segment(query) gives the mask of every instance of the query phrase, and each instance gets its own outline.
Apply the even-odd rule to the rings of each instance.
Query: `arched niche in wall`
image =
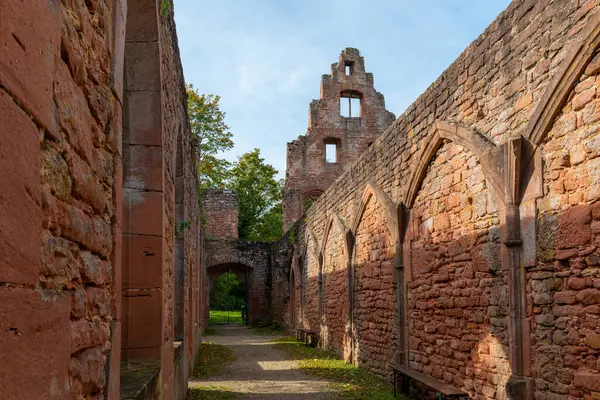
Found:
[[[289,272],[289,288],[288,309],[290,325],[291,329],[295,330],[297,326],[298,312],[297,301],[298,297],[297,289],[299,286],[297,273],[293,265]]]
[[[407,295],[409,299],[407,313],[409,359],[429,357],[431,364],[417,368],[431,375],[434,368],[442,371],[447,383],[455,384],[454,377],[459,376],[461,381],[469,379],[468,365],[485,372],[506,371],[497,375],[499,379],[485,382],[499,393],[505,393],[505,386],[510,376],[508,357],[508,331],[504,322],[508,317],[508,273],[501,268],[500,207],[488,185],[482,164],[477,155],[455,142],[444,139],[435,148],[411,205],[407,246],[412,256],[409,267],[411,279],[407,279]],[[497,349],[489,357],[491,367],[475,355],[491,347]],[[466,360],[464,364],[452,368],[452,379],[448,381],[449,363],[457,358]],[[490,322],[489,314],[497,318]]]
[[[304,274],[305,279],[304,286],[305,301],[304,305],[303,314],[304,327],[309,329],[316,330],[320,328],[320,303],[319,299],[321,278],[320,273],[320,267],[321,257],[319,252],[320,248],[320,244],[317,238],[311,228],[308,225],[305,229],[305,236],[306,250],[304,260],[305,271]]]
[[[380,374],[388,374],[387,367],[393,360],[396,347],[395,267],[396,245],[398,236],[396,207],[387,194],[373,182],[368,182],[365,186],[359,205],[350,229],[353,234],[353,243],[351,273],[352,310],[350,319],[352,327],[352,359],[354,363],[366,366]]]
[[[578,39],[569,44],[562,65],[539,102],[524,134],[531,143],[523,161],[525,165],[521,210],[521,226],[529,229],[527,240],[533,242],[533,252],[524,261],[528,276],[527,306],[531,320],[531,336],[536,338],[551,337],[560,338],[561,328],[555,324],[544,324],[541,319],[543,315],[538,299],[544,295],[538,284],[542,282],[562,282],[564,275],[569,277],[564,288],[572,299],[568,305],[556,294],[542,307],[560,312],[564,309],[580,309],[590,303],[582,294],[590,290],[588,286],[574,284],[585,281],[597,266],[582,261],[582,256],[595,247],[598,253],[598,236],[592,227],[600,221],[594,210],[599,201],[600,151],[600,52],[600,13],[596,12],[589,19]],[[529,372],[536,383],[549,388],[558,382],[556,377],[545,373],[544,366],[564,360],[549,349],[547,339],[532,341],[528,355],[530,359]],[[581,359],[565,367],[575,376],[570,386],[584,397],[592,395],[593,389],[587,382],[598,379],[598,375],[593,376],[581,366],[585,362]],[[560,317],[570,319],[568,333],[570,338],[583,338],[597,316],[583,311],[575,317],[571,314]],[[589,340],[580,340],[579,346],[582,355],[595,351]],[[544,280],[535,279],[539,273],[545,274]]]
[[[341,353],[347,360],[350,341],[350,333],[348,329],[348,315],[350,310],[349,277],[349,264],[351,247],[349,247],[348,238],[349,230],[340,216],[334,212],[329,212],[323,238],[321,242],[322,247],[320,251],[322,260],[320,267],[320,273],[322,277],[320,298],[322,313],[322,321],[324,328],[322,344],[324,348]]]

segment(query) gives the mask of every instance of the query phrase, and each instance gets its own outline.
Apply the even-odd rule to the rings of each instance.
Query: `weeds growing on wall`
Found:
[[[171,0],[161,0],[160,6],[160,10],[161,14],[163,17],[167,15],[168,11],[172,10],[173,6]]]

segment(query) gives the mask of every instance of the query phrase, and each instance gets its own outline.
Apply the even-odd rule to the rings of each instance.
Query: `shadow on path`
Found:
[[[208,386],[231,390],[231,392],[223,392],[223,398],[231,398],[234,393],[243,399],[280,399],[284,400],[301,399],[336,399],[335,391],[329,385],[329,381],[308,374],[300,370],[297,361],[293,360],[276,348],[272,341],[275,336],[264,336],[256,333],[244,325],[228,325],[226,326],[211,326],[214,334],[204,338],[204,342],[211,342],[229,347],[233,350],[236,360],[218,374],[206,378],[190,380],[189,387]]]

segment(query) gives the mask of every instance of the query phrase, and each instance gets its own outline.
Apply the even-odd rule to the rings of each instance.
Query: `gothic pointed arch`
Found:
[[[529,121],[526,131],[523,136],[531,142],[535,147],[539,146],[544,137],[553,125],[555,118],[561,110],[569,95],[588,65],[596,55],[600,42],[600,12],[596,12],[589,20],[581,35],[581,39],[570,43],[567,53],[560,70],[549,85]]]
[[[344,220],[337,212],[333,211],[329,211],[327,223],[325,228],[323,238],[321,242],[320,254],[324,254],[327,240],[333,226],[335,224],[338,228],[343,237],[344,245],[345,249],[348,250],[350,246],[348,234],[350,231],[346,224]]]
[[[497,146],[486,137],[480,133],[469,128],[453,123],[441,121],[436,121],[428,138],[425,139],[425,143],[420,155],[416,163],[417,165],[410,176],[408,183],[408,188],[403,199],[403,203],[410,209],[413,205],[430,163],[438,150],[443,144],[447,140],[457,143],[477,156],[482,165],[483,171],[486,178],[491,184],[499,199],[503,199],[504,188],[500,147]]]
[[[361,221],[367,206],[372,197],[375,196],[382,206],[383,207],[387,226],[394,242],[398,240],[399,235],[397,211],[398,211],[398,207],[382,189],[374,183],[370,181],[368,181],[365,186],[361,200],[350,229],[350,230],[355,237],[359,225]]]
[[[312,242],[312,246],[306,245],[306,252],[310,252],[310,253],[315,259],[316,260],[320,260],[321,253],[320,252],[321,247],[319,242],[316,236],[311,228],[307,226],[306,231],[306,240],[307,244],[309,238]]]

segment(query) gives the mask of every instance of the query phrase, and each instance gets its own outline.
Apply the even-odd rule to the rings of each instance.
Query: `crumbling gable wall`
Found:
[[[292,276],[302,276],[294,282],[293,296],[273,298],[287,305],[286,323],[291,327],[308,327],[320,331],[323,345],[389,378],[391,362],[400,362],[468,391],[473,399],[592,397],[599,389],[598,355],[598,277],[600,180],[597,93],[597,57],[600,16],[596,2],[516,0],[501,14],[390,128],[321,195],[287,238],[284,248],[290,249]]]
[[[320,99],[312,101],[309,108],[309,118],[307,134],[287,144],[287,161],[285,191],[283,204],[284,214],[284,231],[305,212],[305,200],[317,198],[373,141],[394,121],[394,115],[386,110],[383,95],[375,90],[374,85],[373,74],[365,71],[364,59],[357,49],[345,48],[340,55],[339,62],[331,65],[331,72],[322,76],[321,82]],[[359,109],[354,108],[347,117],[341,116],[341,107],[347,108],[346,100],[340,105],[340,97],[344,97],[361,99]],[[335,144],[337,156],[335,162],[326,162],[326,144]]]

